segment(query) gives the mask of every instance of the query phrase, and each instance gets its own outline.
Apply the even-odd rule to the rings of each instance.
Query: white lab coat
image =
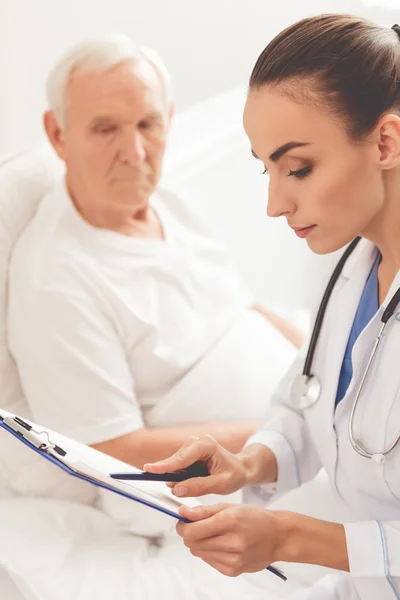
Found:
[[[351,574],[338,577],[330,592],[324,591],[322,598],[340,600],[387,600],[400,599],[400,443],[381,466],[371,460],[360,456],[351,447],[348,434],[348,422],[356,391],[362,376],[381,322],[382,308],[362,332],[353,349],[353,377],[347,393],[334,412],[334,406],[341,364],[358,303],[377,251],[369,241],[362,240],[349,258],[335,287],[329,302],[311,370],[322,381],[322,393],[318,402],[303,411],[294,410],[289,401],[289,388],[295,374],[302,372],[307,346],[303,349],[274,395],[272,408],[268,411],[263,428],[249,440],[248,444],[256,442],[265,444],[276,454],[279,474],[277,485],[250,489],[247,494],[248,501],[257,496],[263,501],[268,493],[287,491],[313,478],[322,466],[326,469],[330,483],[339,502],[347,507],[349,520],[345,527]],[[389,446],[400,430],[400,305],[393,318],[389,321],[384,338],[363,391],[354,419],[354,431],[368,449],[378,453]],[[385,307],[400,285],[399,271],[383,303]],[[307,600],[315,597],[310,589],[309,595],[301,595]]]

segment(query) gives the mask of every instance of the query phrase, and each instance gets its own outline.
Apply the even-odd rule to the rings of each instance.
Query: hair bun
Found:
[[[397,34],[399,38],[400,41],[400,25],[398,24],[394,24],[391,29],[394,30]]]

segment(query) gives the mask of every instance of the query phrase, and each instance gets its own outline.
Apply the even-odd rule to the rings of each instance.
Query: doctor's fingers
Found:
[[[207,434],[199,438],[191,438],[181,446],[181,448],[169,458],[153,463],[144,464],[144,470],[153,473],[162,474],[162,473],[179,471],[188,467],[197,461],[208,462],[220,447],[216,440]]]
[[[228,554],[223,552],[205,551],[193,552],[191,549],[191,553],[202,560],[225,576],[236,577],[247,571],[246,566],[239,554],[233,553]]]
[[[234,485],[235,480],[234,476],[228,472],[222,472],[212,475],[201,477],[191,478],[175,484],[171,489],[173,494],[178,497],[200,497],[200,496],[213,493],[223,495],[239,489],[240,485]]]
[[[180,507],[180,514],[193,522],[187,523],[179,522],[176,527],[176,531],[184,540],[185,545],[189,547],[198,542],[211,539],[222,535],[230,531],[230,527],[234,527],[234,521],[229,514],[225,516],[227,512],[231,510],[231,504],[217,504],[215,505],[197,507],[193,509],[185,507]]]
[[[245,540],[240,535],[230,532],[228,533],[224,533],[207,538],[191,542],[190,540],[184,540],[185,544],[195,556],[200,556],[200,554],[218,552],[230,554],[234,554],[243,555],[247,549],[246,547]]]

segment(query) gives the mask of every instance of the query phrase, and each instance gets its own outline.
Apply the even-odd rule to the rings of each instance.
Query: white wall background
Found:
[[[368,8],[363,2],[373,3],[379,0],[283,0],[276,2],[268,0],[0,0],[0,154],[15,149],[36,139],[41,133],[41,114],[45,106],[44,95],[44,84],[47,72],[58,57],[69,45],[90,35],[115,31],[123,31],[138,41],[153,47],[163,56],[171,72],[175,86],[178,111],[238,84],[245,83],[256,58],[271,37],[284,26],[301,17],[328,11],[359,13],[389,23],[399,17],[399,11]],[[400,0],[381,0],[400,3]]]
[[[262,170],[250,153],[250,147],[242,126],[241,117],[246,95],[246,86],[238,86],[213,98],[191,107],[178,115],[172,129],[166,156],[163,184],[177,191],[208,220],[226,241],[234,261],[258,300],[284,314],[288,314],[299,320],[299,324],[307,326],[307,313],[321,287],[321,281],[325,272],[331,269],[336,256],[316,256],[311,253],[304,241],[298,239],[286,225],[286,221],[267,218],[266,213],[268,179],[260,174]]]
[[[378,6],[377,0],[321,0],[285,0],[273,3],[268,0],[95,0],[0,0],[0,155],[32,144],[41,137],[41,113],[45,107],[44,86],[46,75],[55,60],[70,44],[93,34],[114,31],[123,31],[138,41],[155,48],[164,58],[173,77],[178,112],[167,155],[165,180],[179,190],[215,225],[227,242],[238,267],[258,298],[266,303],[289,311],[295,308],[308,309],[313,301],[324,271],[330,269],[333,258],[312,256],[303,241],[298,240],[283,222],[270,220],[265,216],[267,180],[259,175],[259,165],[251,158],[248,144],[241,126],[241,115],[247,79],[257,56],[275,33],[290,22],[307,15],[333,11],[358,13],[384,23],[393,23],[400,19],[399,0],[380,0],[394,5],[391,11]]]

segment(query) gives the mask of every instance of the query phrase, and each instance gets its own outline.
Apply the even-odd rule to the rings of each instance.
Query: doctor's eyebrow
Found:
[[[278,162],[281,157],[285,154],[291,150],[295,148],[302,147],[310,145],[310,143],[306,142],[301,142],[291,141],[281,146],[270,155],[269,159],[273,162]],[[256,159],[260,160],[260,159],[253,149],[251,149],[251,153]]]

